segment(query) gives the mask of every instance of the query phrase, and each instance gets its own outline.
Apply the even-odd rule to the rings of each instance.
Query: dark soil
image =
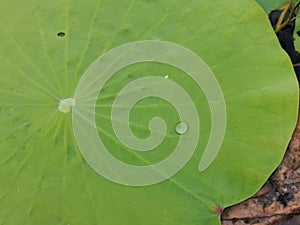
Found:
[[[276,35],[281,46],[289,56],[292,63],[294,67],[294,70],[298,80],[298,83],[300,83],[300,54],[296,49],[294,43],[294,35],[296,23],[296,20],[291,20],[291,22],[285,27],[278,32],[277,31]],[[270,12],[269,17],[270,22],[274,30],[277,28],[277,23],[279,18],[283,12],[283,10],[274,10]],[[292,9],[289,9],[284,17],[283,22],[287,21],[293,12],[292,13]],[[296,18],[299,11],[299,7],[297,7],[297,9],[292,16]],[[299,31],[297,33],[299,36]]]

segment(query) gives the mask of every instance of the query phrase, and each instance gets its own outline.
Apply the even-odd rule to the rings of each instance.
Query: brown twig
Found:
[[[276,25],[275,33],[277,33],[279,32],[287,26],[294,20],[296,19],[295,13],[298,8],[300,4],[300,1],[296,2],[298,3],[292,3],[290,0],[286,5],[281,14]],[[283,22],[284,18],[285,17],[287,13],[290,9],[292,5],[293,5],[292,9],[287,20]]]
[[[277,22],[276,25],[276,29],[282,24],[285,17],[288,11],[292,6],[292,2],[293,1],[289,0],[288,3],[287,3],[283,6],[283,10],[279,17]]]

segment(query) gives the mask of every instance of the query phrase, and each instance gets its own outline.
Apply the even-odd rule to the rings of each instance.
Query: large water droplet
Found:
[[[58,108],[59,110],[60,111],[64,113],[66,113],[70,111],[71,107],[75,106],[75,100],[72,98],[68,98],[66,99],[60,100]]]
[[[176,126],[176,127],[175,129],[177,133],[181,135],[186,133],[188,130],[188,124],[184,122],[179,122]]]

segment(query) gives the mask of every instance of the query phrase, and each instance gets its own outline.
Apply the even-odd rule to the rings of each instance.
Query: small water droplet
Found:
[[[175,127],[177,133],[181,135],[186,133],[188,130],[188,124],[184,122],[180,122],[176,125],[176,129]]]
[[[169,79],[170,76],[168,74],[164,76],[165,79]]]

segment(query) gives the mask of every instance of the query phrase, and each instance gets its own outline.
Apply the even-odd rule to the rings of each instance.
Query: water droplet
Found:
[[[168,74],[164,76],[165,79],[169,79],[170,76]]]
[[[72,98],[68,98],[66,99],[60,100],[58,108],[59,110],[60,111],[64,113],[66,113],[70,111],[71,107],[75,106],[75,100]]]
[[[184,122],[180,122],[176,125],[176,129],[175,127],[177,133],[181,135],[186,133],[188,130],[188,124]]]

